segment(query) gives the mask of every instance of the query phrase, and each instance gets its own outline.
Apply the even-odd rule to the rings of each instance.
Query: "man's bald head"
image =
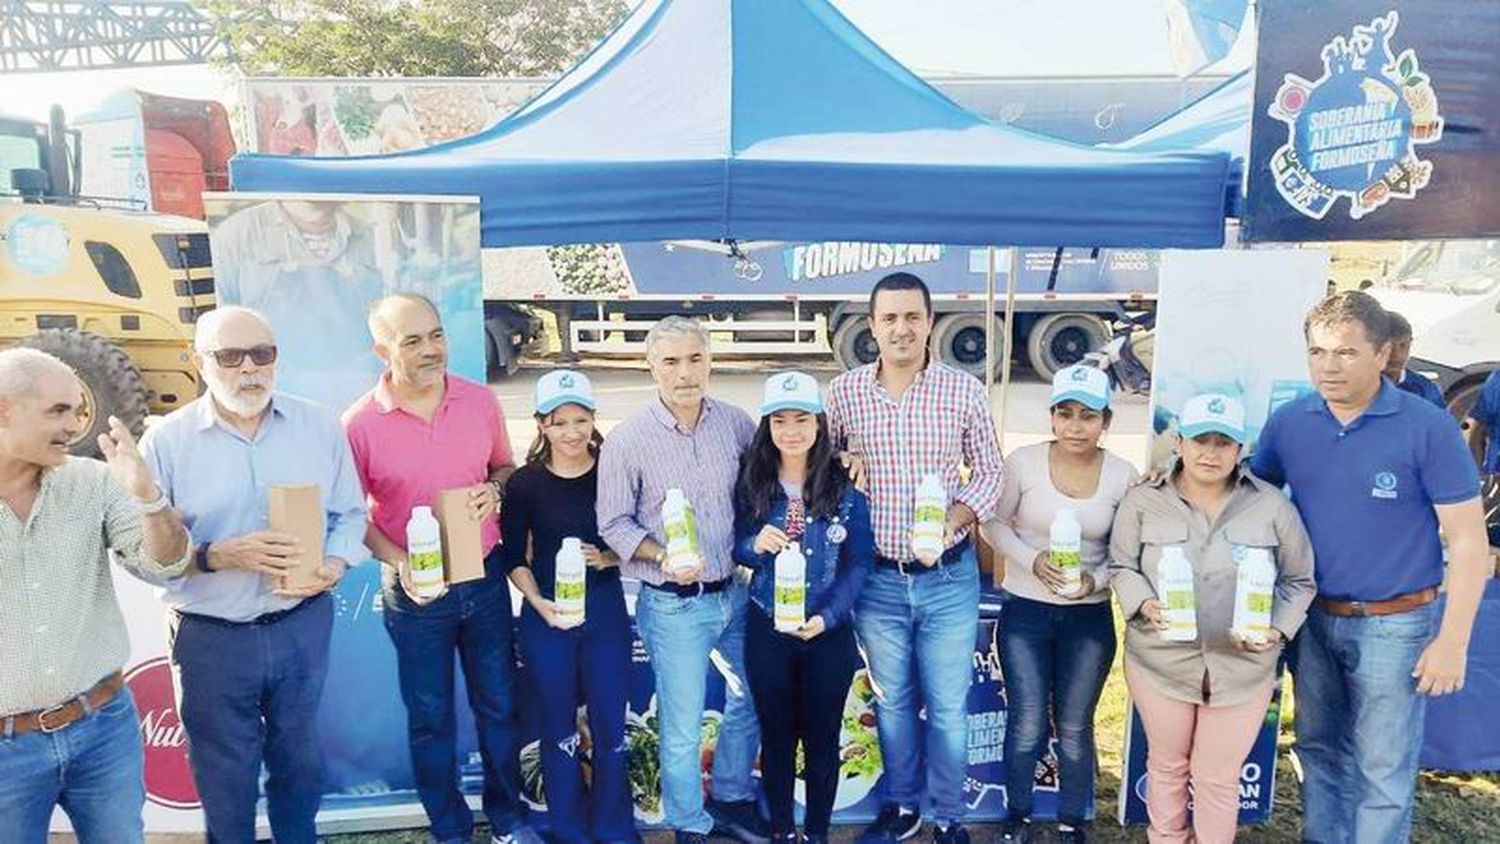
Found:
[[[274,343],[274,332],[268,320],[259,312],[244,306],[231,305],[216,308],[200,316],[195,327],[194,348],[200,354],[227,347],[246,348],[253,345]]]
[[[441,317],[435,304],[425,296],[415,293],[403,292],[385,296],[375,301],[368,310],[367,325],[372,337],[377,344],[390,345],[398,342],[407,324],[415,322],[441,324]]]
[[[76,374],[70,366],[58,358],[46,352],[26,347],[13,347],[0,352],[0,401],[11,402],[33,396],[37,393],[39,383],[45,378],[54,377],[76,379]]]
[[[442,385],[446,376],[448,347],[438,310],[429,298],[413,293],[399,293],[382,298],[373,304],[369,313],[369,328],[374,340],[375,352],[388,366],[392,383],[399,388],[412,388],[425,391]]]

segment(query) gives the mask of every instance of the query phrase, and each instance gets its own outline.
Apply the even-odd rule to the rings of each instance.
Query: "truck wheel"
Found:
[[[20,341],[20,345],[44,351],[60,359],[73,368],[82,383],[84,396],[84,432],[69,446],[74,455],[98,457],[97,436],[108,430],[108,417],[114,416],[122,420],[130,431],[137,436],[142,432],[148,411],[149,392],[138,367],[119,346],[96,334],[68,329],[46,329]]]
[[[831,344],[836,358],[844,369],[849,370],[878,360],[879,352],[878,347],[869,326],[868,317],[861,315],[846,318],[839,325],[834,334]]]
[[[939,317],[933,329],[931,344],[940,361],[983,380],[985,376],[986,346],[985,329],[985,316],[982,312],[968,313],[951,313]],[[1001,364],[1000,356],[1003,345],[1004,321],[998,317],[991,317],[995,326],[992,346],[994,354],[990,357],[997,367]]]
[[[1027,344],[1029,360],[1034,371],[1044,379],[1050,381],[1057,371],[1080,361],[1087,353],[1098,350],[1107,342],[1111,333],[1103,320],[1091,314],[1051,314],[1037,321],[1030,331]]]

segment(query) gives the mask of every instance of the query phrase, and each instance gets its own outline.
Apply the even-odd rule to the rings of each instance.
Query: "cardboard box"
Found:
[[[293,535],[301,542],[303,553],[299,563],[281,578],[279,588],[299,588],[317,584],[316,570],[323,563],[326,517],[319,486],[315,484],[272,486],[269,491],[269,526],[271,530]]]
[[[485,575],[481,522],[471,519],[469,505],[470,487],[440,491],[434,511],[440,526],[447,582],[453,584],[483,579]]]

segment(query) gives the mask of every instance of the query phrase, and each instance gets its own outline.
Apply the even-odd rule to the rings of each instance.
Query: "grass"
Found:
[[[1500,826],[1500,775],[1425,771],[1420,776],[1413,843],[1420,844],[1492,840]],[[1092,837],[1101,844],[1144,841],[1142,828],[1123,829],[1114,821],[1123,763],[1126,691],[1122,668],[1123,643],[1102,695],[1095,727],[1101,768],[1096,790],[1096,820]],[[1291,760],[1293,696],[1289,693],[1284,696],[1282,728],[1279,743],[1275,806],[1270,823],[1242,829],[1236,840],[1248,844],[1282,844],[1301,840],[1300,798]],[[396,831],[330,837],[341,844],[418,844],[428,840],[423,831]],[[971,827],[975,844],[995,840],[994,828],[978,825]],[[852,842],[858,827],[838,828],[832,838],[836,842]],[[665,833],[647,834],[648,844],[667,844],[672,838]],[[477,830],[473,841],[484,844],[489,841],[488,831]]]

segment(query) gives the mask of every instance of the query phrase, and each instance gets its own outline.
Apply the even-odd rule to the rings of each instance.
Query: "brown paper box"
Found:
[[[439,522],[448,584],[453,584],[484,579],[485,573],[482,546],[481,523],[470,518],[469,499],[470,487],[442,491],[438,495],[434,514]]]
[[[324,560],[325,514],[318,484],[272,486],[269,491],[269,526],[271,530],[296,536],[304,550],[299,563],[281,578],[280,588],[298,588],[317,584],[316,571]]]

